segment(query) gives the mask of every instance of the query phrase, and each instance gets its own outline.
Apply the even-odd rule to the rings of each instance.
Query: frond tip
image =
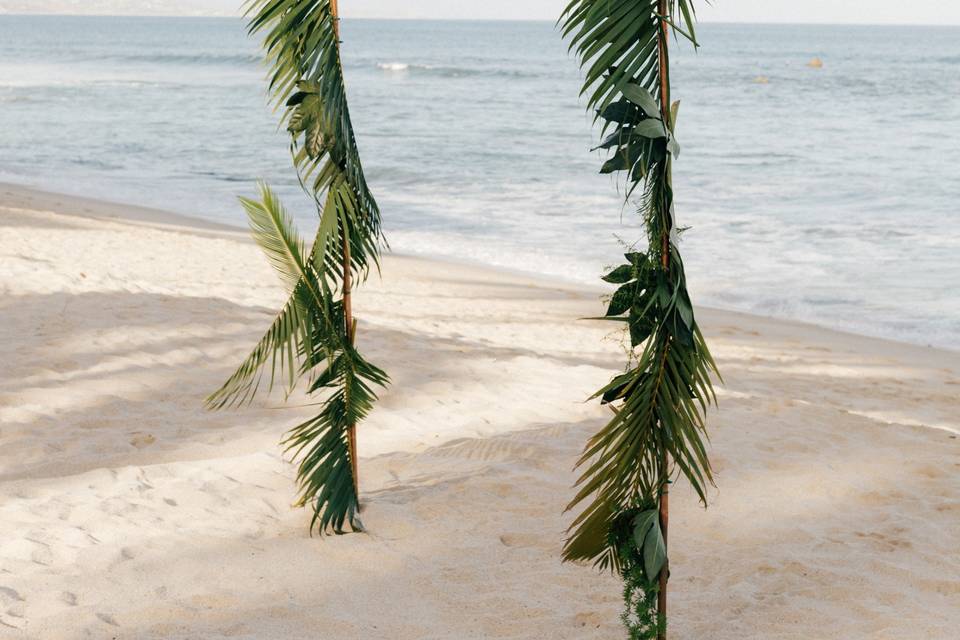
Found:
[[[303,372],[303,355],[309,352],[315,335],[333,330],[329,316],[315,312],[328,304],[317,275],[304,255],[304,245],[291,219],[274,193],[263,183],[259,184],[261,200],[241,198],[254,238],[289,289],[290,297],[270,327],[247,358],[219,390],[207,398],[207,406],[215,409],[251,402],[259,388],[264,370],[269,365],[268,392],[278,380],[285,382],[288,389],[292,389]]]
[[[291,218],[272,190],[263,181],[258,186],[260,194],[260,200],[239,197],[240,201],[247,214],[250,227],[254,238],[291,292],[304,275],[306,269],[304,242],[297,231]]]
[[[314,513],[309,528],[323,532],[329,529],[338,534],[343,533],[347,523],[355,532],[363,529],[358,517],[359,505],[348,438],[348,427],[363,420],[372,409],[376,398],[373,385],[384,387],[390,380],[383,371],[366,361],[350,346],[329,357],[322,355],[326,364],[311,386],[311,393],[326,388],[334,391],[325,401],[319,414],[292,429],[283,443],[299,460],[298,481],[300,491],[299,506],[312,505]]]

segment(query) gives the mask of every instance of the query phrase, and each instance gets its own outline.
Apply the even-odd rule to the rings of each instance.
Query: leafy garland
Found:
[[[625,623],[632,638],[665,637],[666,580],[669,572],[666,552],[667,496],[671,478],[679,472],[690,482],[704,504],[712,473],[705,446],[707,406],[716,401],[709,374],[718,372],[697,324],[687,290],[682,260],[677,247],[671,167],[680,150],[674,134],[679,103],[670,104],[668,42],[670,29],[696,44],[691,0],[571,0],[560,20],[565,38],[572,34],[570,48],[575,50],[586,73],[582,93],[603,124],[601,149],[612,151],[600,173],[624,172],[628,201],[641,186],[638,208],[647,228],[647,251],[625,253],[626,262],[602,278],[619,286],[610,300],[604,319],[626,323],[632,348],[629,367],[594,395],[613,409],[613,418],[589,440],[576,466],[583,469],[569,510],[586,503],[570,527],[563,558],[569,561],[591,561],[602,570],[615,570],[625,579]],[[670,17],[682,15],[681,25]]]
[[[354,346],[356,325],[351,310],[352,281],[365,278],[372,263],[379,268],[379,249],[383,242],[379,210],[365,179],[348,110],[339,45],[339,23],[336,0],[250,0],[246,6],[250,33],[266,32],[264,45],[271,67],[269,88],[276,105],[286,109],[282,120],[291,136],[290,149],[301,186],[314,202],[321,222],[309,253],[289,216],[272,191],[261,182],[259,200],[241,198],[255,238],[289,289],[290,297],[263,338],[227,382],[207,399],[208,407],[216,409],[252,401],[269,369],[268,391],[276,382],[291,390],[302,377],[309,379],[308,393],[324,393],[320,413],[292,429],[283,442],[298,460],[299,506],[313,505],[310,531],[344,533],[346,525],[360,531],[355,426],[369,414],[376,399],[374,387],[388,384],[387,374],[364,359]]]

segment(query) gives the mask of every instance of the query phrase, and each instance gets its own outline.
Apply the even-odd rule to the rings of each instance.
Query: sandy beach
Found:
[[[0,615],[0,639],[159,638],[601,639],[621,637],[619,580],[560,560],[575,460],[586,438],[606,419],[606,409],[584,400],[623,365],[622,343],[606,324],[577,319],[598,313],[602,290],[460,264],[392,255],[360,291],[355,303],[363,352],[392,375],[393,383],[359,435],[365,535],[308,537],[309,512],[294,507],[293,469],[277,444],[287,429],[312,411],[303,396],[271,395],[240,411],[206,412],[203,401],[244,357],[285,298],[283,287],[247,233],[172,215],[0,185]],[[960,354],[735,313],[701,308],[700,318],[724,376],[719,409],[709,415],[717,487],[705,512],[687,486],[678,483],[671,497],[671,637],[678,639],[950,639],[960,624]]]

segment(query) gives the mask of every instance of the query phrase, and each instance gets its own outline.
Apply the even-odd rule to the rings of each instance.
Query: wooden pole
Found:
[[[667,585],[669,573],[669,555],[659,575],[659,588],[657,602],[658,624],[661,624],[666,619],[667,611]],[[660,525],[664,541],[665,547],[667,546],[669,510],[669,483],[664,483],[661,490],[659,509],[659,515]],[[666,635],[665,628],[658,633],[658,640],[666,640]]]
[[[349,345],[353,345],[355,340],[356,324],[352,314],[352,289],[351,252],[347,229],[341,229],[343,261],[342,274],[344,325],[346,339]],[[350,455],[353,484],[359,507],[359,491],[356,424],[351,422],[347,429],[349,457]],[[330,11],[334,35],[339,44],[339,23],[338,0],[330,0]]]
[[[669,7],[667,0],[658,0],[658,13],[662,16],[660,24],[661,34],[658,43],[659,80],[661,116],[664,124],[672,132],[669,86],[668,27],[665,19],[668,15]],[[668,477],[669,459],[665,452],[661,461],[661,471],[663,482],[660,490],[659,507],[659,522],[665,546],[667,545],[669,512],[669,486]],[[669,574],[669,558],[661,570],[659,577],[659,587],[657,599],[657,618],[660,629],[657,640],[666,640],[665,624],[667,612],[667,586]],[[672,223],[669,207],[665,213],[661,251],[662,267],[666,272],[669,268],[670,249],[669,239]],[[668,177],[670,172],[670,157],[668,153],[666,170]]]
[[[665,127],[671,131],[671,118],[669,84],[668,25],[665,19],[660,20],[661,35],[658,41],[659,83],[661,117]],[[662,234],[661,259],[664,270],[669,268],[669,238],[672,222],[668,208],[664,215],[665,219]],[[665,18],[668,16],[669,6],[667,0],[658,0],[658,13]],[[668,176],[671,171],[669,152],[666,159]]]
[[[343,229],[342,233],[343,243],[343,303],[345,330],[346,339],[349,345],[353,345],[355,340],[356,324],[352,314],[351,265],[351,258],[350,245],[347,234],[347,230]],[[352,423],[348,425],[348,447],[351,465],[354,488],[359,507],[359,492],[358,469],[356,427],[356,423]]]
[[[332,17],[333,23],[333,29],[335,38],[339,41],[339,23],[338,0],[330,0],[330,12]]]

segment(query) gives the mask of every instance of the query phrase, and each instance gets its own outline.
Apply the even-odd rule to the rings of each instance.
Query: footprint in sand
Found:
[[[598,628],[603,624],[608,622],[605,616],[595,612],[582,612],[575,615],[573,621],[575,627],[583,627]]]
[[[154,443],[157,439],[151,434],[136,434],[130,439],[129,443],[137,449],[142,449]]]
[[[26,536],[4,545],[4,555],[10,558],[28,560],[36,564],[44,566],[48,566],[53,563],[54,557],[49,545],[41,541]]]
[[[25,627],[25,621],[21,616],[17,616],[9,611],[5,613],[0,613],[0,627],[7,627],[18,630],[23,630]]]
[[[25,601],[18,591],[8,587],[0,587],[0,604],[4,608],[0,615],[0,627],[9,627],[15,629],[23,629],[25,625],[25,621],[23,613],[23,604]]]
[[[519,533],[506,533],[499,536],[499,540],[504,546],[512,548],[538,548],[542,549],[549,548],[550,544],[539,535],[535,534]]]
[[[0,586],[0,601],[5,603],[14,602],[23,602],[24,600],[20,594],[12,588]]]
[[[897,535],[905,531],[901,528],[896,528],[890,533],[871,532],[871,533],[856,532],[855,535],[869,543],[875,549],[885,552],[892,552],[901,549],[908,549],[912,548],[912,544],[907,540],[903,539]]]
[[[944,478],[947,474],[941,469],[933,465],[925,465],[921,466],[914,467],[914,474],[929,479],[939,479]]]
[[[936,506],[935,509],[936,511],[941,513],[950,512],[955,512],[960,514],[960,502],[947,502]]]
[[[118,627],[120,626],[110,614],[102,613],[96,613],[96,617],[105,623],[112,626]]]

